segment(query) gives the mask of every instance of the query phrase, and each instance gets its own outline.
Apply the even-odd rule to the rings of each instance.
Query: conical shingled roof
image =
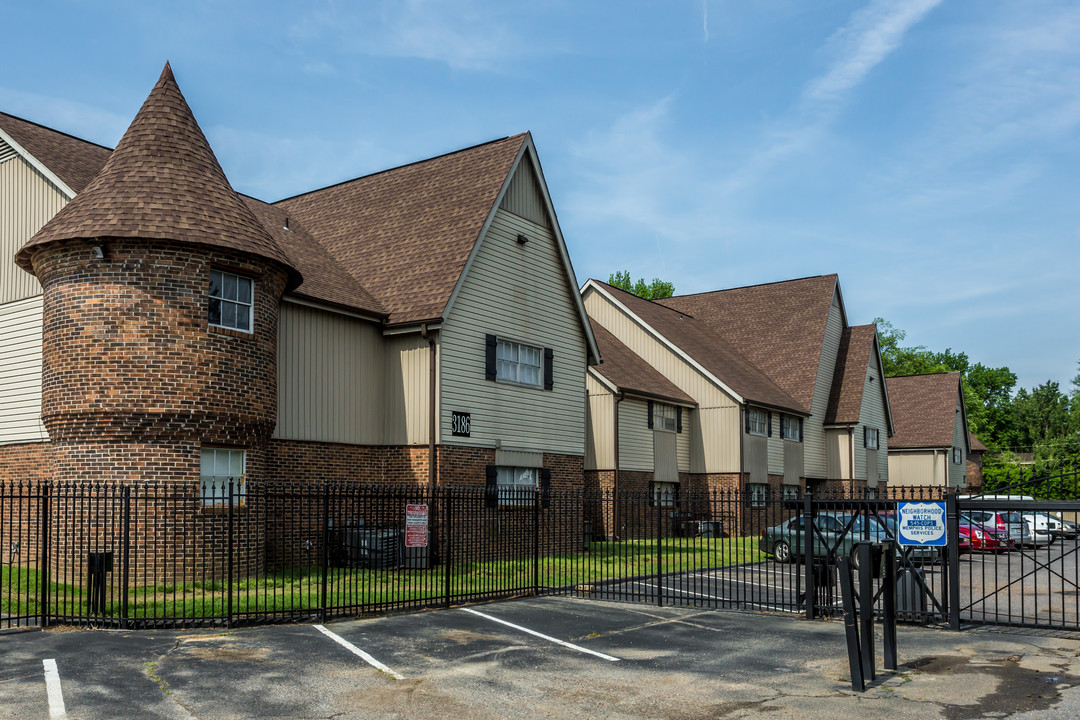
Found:
[[[56,241],[81,238],[114,237],[168,240],[226,248],[277,261],[290,272],[289,289],[298,286],[301,277],[286,255],[231,186],[183,96],[167,62],[159,80],[103,168],[94,180],[22,247],[15,257],[20,266],[33,273],[30,259],[36,247]]]

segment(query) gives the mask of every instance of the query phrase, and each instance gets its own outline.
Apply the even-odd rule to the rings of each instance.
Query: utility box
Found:
[[[897,574],[897,600],[896,607],[898,618],[916,622],[925,622],[928,603],[924,582],[919,582],[924,579],[923,570],[912,568],[901,568]]]

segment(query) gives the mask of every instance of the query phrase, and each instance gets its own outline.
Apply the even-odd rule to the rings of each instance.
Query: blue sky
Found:
[[[1080,200],[1080,4],[1053,0],[830,1],[826,0],[556,2],[230,2],[137,2],[16,3],[5,8],[5,36],[0,48],[0,109],[95,141],[115,145],[168,60],[235,188],[271,200],[524,130],[532,130],[579,281],[617,271],[672,280],[681,293],[838,272],[853,325],[883,316],[908,332],[907,343],[962,350],[986,365],[1012,367],[1027,388],[1050,378],[1068,386],[1080,359]]]

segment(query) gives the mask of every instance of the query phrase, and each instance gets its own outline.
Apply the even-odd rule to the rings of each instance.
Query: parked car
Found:
[[[967,542],[971,551],[978,551],[997,552],[1015,549],[1015,543],[1006,532],[979,525],[975,525],[962,521],[958,526],[959,537],[961,545],[960,553],[964,554],[963,543]]]
[[[815,556],[824,558],[830,549],[835,549],[836,557],[850,555],[855,542],[866,538],[873,542],[882,542],[895,539],[895,530],[888,530],[885,522],[871,518],[868,526],[866,516],[856,516],[846,513],[821,513],[815,519],[817,530],[813,537],[813,551]],[[774,561],[780,563],[790,562],[804,553],[802,541],[805,533],[805,518],[800,516],[763,530],[758,544],[760,551],[773,557]],[[932,562],[939,557],[938,547],[913,547],[908,552],[908,557],[915,562]],[[898,547],[897,556],[902,554]]]
[[[1022,516],[1027,524],[1029,529],[1034,537],[1034,546],[1052,544],[1058,537],[1060,533],[1060,520],[1048,513],[1035,511],[1022,513]]]
[[[1080,524],[1070,521],[1060,520],[1061,527],[1060,532],[1061,537],[1071,540],[1076,539],[1080,533]]]
[[[983,510],[972,510],[961,513],[960,522],[978,527],[1003,532],[1018,546],[1034,544],[1034,539],[1027,524],[1018,512]]]

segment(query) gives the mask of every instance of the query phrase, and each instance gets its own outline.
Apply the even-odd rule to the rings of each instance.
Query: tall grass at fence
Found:
[[[466,563],[451,566],[448,577],[445,565],[424,569],[329,568],[326,577],[326,605],[329,613],[353,613],[399,607],[434,605],[448,601],[464,602],[471,598],[502,594],[523,594],[534,591],[551,592],[649,574],[700,570],[763,561],[752,536],[720,539],[690,538],[663,538],[658,551],[657,540],[593,541],[585,551],[538,558],[538,565],[531,559]],[[233,617],[318,614],[323,606],[322,569],[310,568],[235,579],[231,585]],[[127,617],[132,619],[179,618],[225,618],[229,602],[229,583],[224,580],[204,582],[135,586],[127,591]],[[12,590],[0,593],[0,615],[40,615],[40,571],[31,568],[0,566],[0,588]],[[121,617],[121,592],[115,587],[109,590],[104,611],[91,614],[85,589],[71,585],[49,583],[47,615],[61,621],[65,617],[92,616],[117,619]]]

